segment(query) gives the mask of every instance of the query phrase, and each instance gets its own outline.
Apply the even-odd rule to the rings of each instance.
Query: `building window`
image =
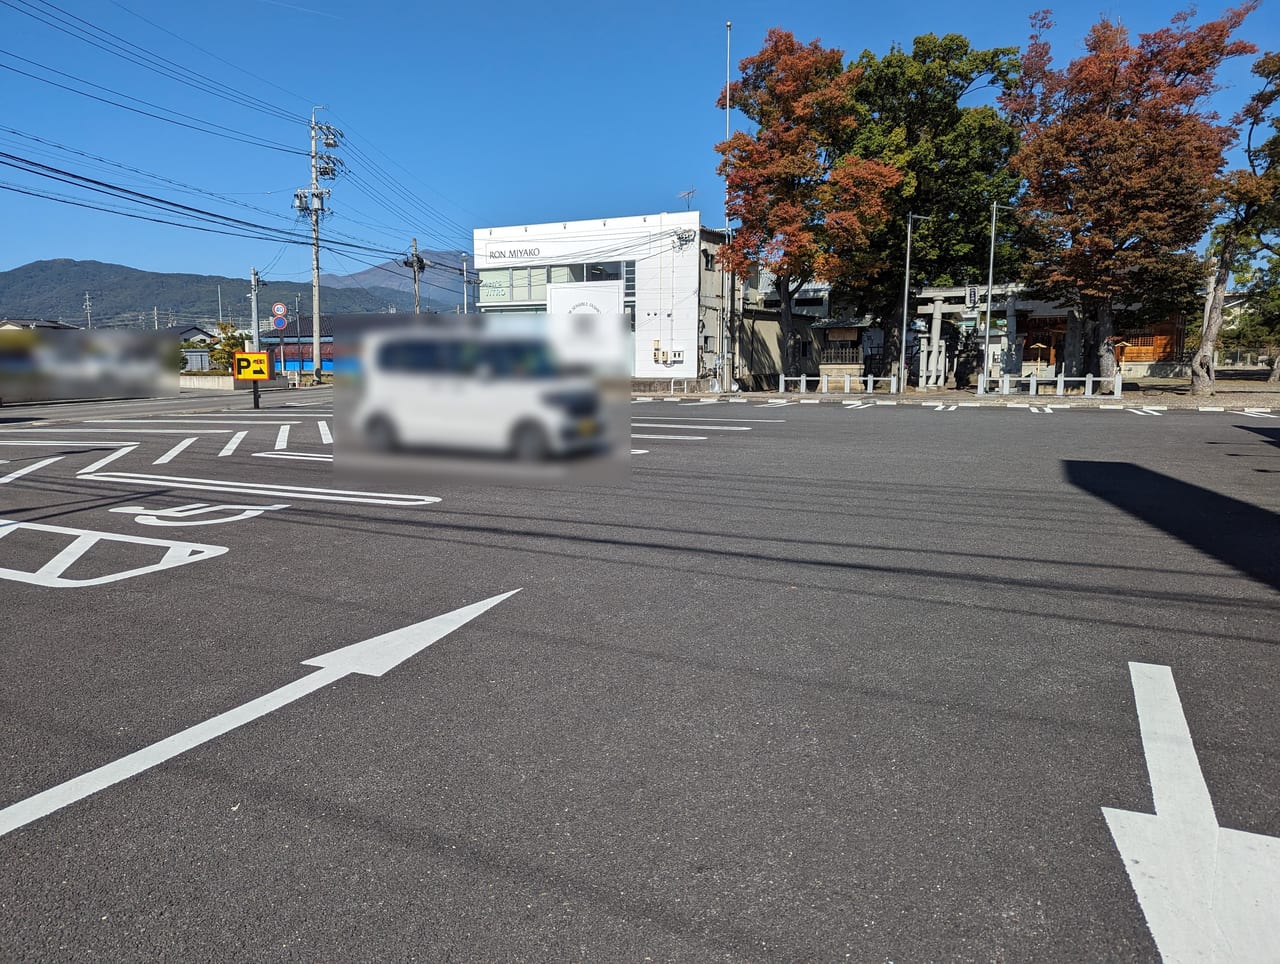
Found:
[[[709,249],[703,249],[702,253],[704,264],[704,269],[707,271],[715,271],[715,254]]]
[[[479,291],[479,301],[484,302],[494,302],[509,301],[511,297],[511,288],[510,269],[505,268],[501,269],[486,269],[479,271],[480,286]]]
[[[623,269],[624,291],[624,297],[634,298],[636,293],[636,265],[635,261],[627,261],[622,264]]]

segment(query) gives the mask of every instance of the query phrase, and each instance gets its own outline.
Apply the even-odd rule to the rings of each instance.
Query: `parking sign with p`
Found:
[[[238,352],[234,354],[233,371],[233,378],[241,380],[266,380],[270,379],[268,356],[267,352]]]

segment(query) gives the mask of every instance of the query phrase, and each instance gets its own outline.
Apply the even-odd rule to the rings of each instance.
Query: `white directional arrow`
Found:
[[[302,664],[321,668],[309,675],[108,764],[0,810],[0,837],[10,832],[168,760],[299,699],[353,673],[378,677],[519,591],[513,590],[435,617],[307,660]]]
[[[1280,913],[1280,839],[1220,827],[1203,777],[1169,666],[1129,663],[1151,788],[1155,815],[1102,808],[1159,951],[1166,962],[1213,961],[1276,961],[1276,936]]]

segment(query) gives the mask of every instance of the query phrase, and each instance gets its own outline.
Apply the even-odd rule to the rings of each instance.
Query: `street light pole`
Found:
[[[903,303],[903,313],[900,340],[899,392],[904,394],[906,387],[906,340],[909,306],[910,274],[910,267],[913,225],[915,220],[930,220],[931,216],[922,216],[909,213]]]
[[[993,202],[992,207],[990,238],[989,273],[988,280],[986,306],[986,319],[984,335],[984,354],[982,370],[982,379],[978,388],[978,394],[986,394],[989,381],[989,368],[990,356],[989,349],[994,271],[995,236],[997,209],[1013,210],[1013,208]]]

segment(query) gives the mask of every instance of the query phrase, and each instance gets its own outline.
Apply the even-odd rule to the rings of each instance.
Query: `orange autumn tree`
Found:
[[[1124,26],[1102,18],[1087,34],[1084,53],[1063,69],[1053,68],[1045,33],[1053,25],[1047,10],[1032,16],[1032,39],[1024,55],[1020,86],[1001,100],[1021,130],[1021,148],[1012,163],[1026,184],[1020,210],[1029,241],[1030,282],[1047,296],[1074,310],[1066,335],[1064,365],[1069,376],[1088,371],[1108,378],[1116,372],[1113,348],[1116,314],[1137,308],[1149,318],[1193,302],[1202,277],[1196,249],[1213,217],[1217,179],[1233,134],[1207,106],[1217,70],[1225,59],[1254,51],[1251,44],[1231,38],[1255,4],[1247,3],[1206,24],[1191,26],[1189,12],[1176,15],[1168,28],[1141,35],[1135,45]]]
[[[793,300],[799,289],[814,278],[834,283],[857,265],[836,253],[865,249],[871,234],[890,214],[885,195],[901,181],[901,172],[885,163],[839,153],[837,145],[845,143],[856,123],[849,110],[850,92],[859,81],[861,70],[845,70],[842,50],[823,48],[817,40],[802,45],[789,31],[772,28],[760,52],[739,62],[742,78],[729,86],[730,103],[757,125],[754,135],[740,131],[715,148],[724,157],[718,169],[726,179],[729,217],[740,223],[729,244],[721,248],[721,263],[742,275],[754,267],[771,272],[780,301],[783,372],[795,374]],[[717,105],[725,107],[723,92]]]

